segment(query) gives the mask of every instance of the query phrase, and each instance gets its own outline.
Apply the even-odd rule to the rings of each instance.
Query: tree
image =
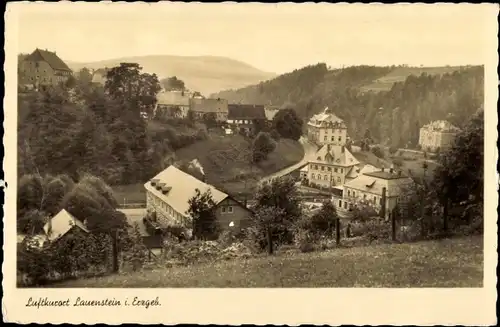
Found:
[[[120,66],[111,68],[107,73],[105,85],[105,89],[111,97],[122,102],[126,109],[134,114],[134,118],[139,119],[141,111],[152,115],[156,102],[156,96],[161,89],[158,79],[156,74],[141,73],[142,68],[139,64],[133,63],[121,63]]]
[[[212,112],[208,112],[210,113],[205,113],[203,116],[203,121],[207,128],[208,129],[213,128],[217,126],[217,123],[216,114]]]
[[[276,148],[276,144],[268,133],[260,132],[252,142],[252,162],[257,163],[267,159],[268,154],[270,154]]]
[[[292,231],[293,227],[300,218],[302,213],[294,179],[287,177],[283,177],[274,180],[269,183],[263,184],[258,190],[255,198],[257,203],[256,208],[262,208],[269,207],[283,211],[283,215],[279,217],[283,220],[273,229],[273,234],[277,235],[278,241],[281,243],[287,243],[293,241],[293,236]]]
[[[197,188],[194,196],[188,200],[189,208],[186,213],[192,218],[192,234],[195,239],[210,239],[217,238],[219,230],[217,219],[215,212],[215,204],[210,189],[209,189],[203,193]]]
[[[299,140],[302,134],[303,122],[298,116],[294,109],[283,109],[278,112],[273,118],[273,122],[272,123],[273,127],[283,138],[287,138],[295,140]]]
[[[136,222],[132,227],[132,229],[130,233],[130,237],[129,241],[130,243],[125,255],[127,262],[131,263],[134,271],[136,271],[142,268],[147,259],[148,252],[148,248],[146,247],[144,243],[140,232],[138,223]]]
[[[267,249],[268,254],[273,254],[274,250],[274,243],[280,243],[279,234],[277,231],[282,230],[284,226],[281,226],[284,220],[283,217],[284,213],[283,209],[272,207],[258,207],[253,217],[254,223],[251,230],[252,232],[250,236],[252,239],[260,249]]]
[[[176,77],[177,76],[174,76],[161,80],[161,84],[166,91],[170,91],[174,90],[181,91],[185,91],[186,89],[184,81],[181,80]]]
[[[431,189],[433,189],[443,208],[443,230],[448,230],[448,211],[450,204],[458,204],[463,201],[478,203],[483,203],[483,189],[484,181],[483,172],[484,150],[484,114],[482,110],[475,114],[466,125],[463,131],[457,135],[453,144],[450,149],[442,151],[438,159],[439,164],[435,171]]]
[[[331,234],[335,227],[335,221],[338,217],[335,207],[331,201],[327,199],[323,204],[320,210],[312,216],[310,221],[311,227],[311,232],[327,235]]]

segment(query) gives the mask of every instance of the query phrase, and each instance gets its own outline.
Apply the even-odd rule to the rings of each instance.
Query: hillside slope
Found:
[[[236,90],[226,90],[211,96],[245,103],[268,104],[284,107],[292,107],[302,119],[307,121],[310,117],[327,107],[334,110],[336,115],[347,122],[350,137],[358,140],[369,134],[371,139],[384,144],[398,147],[407,146],[415,146],[418,142],[419,128],[431,121],[445,119],[459,127],[482,106],[484,99],[484,66],[448,67],[396,67],[354,66],[341,69],[329,70],[325,64],[318,64],[299,69],[287,74],[281,75],[271,80]]]
[[[143,72],[156,73],[160,79],[172,76],[176,76],[185,82],[189,89],[198,91],[205,95],[225,89],[239,88],[275,77],[274,73],[265,72],[260,70],[245,63],[224,57],[206,56],[191,57],[163,55],[153,55],[149,56],[127,57],[94,62],[81,63],[71,62],[67,62],[71,69],[77,71],[84,67],[94,69],[117,66],[122,62],[132,62],[140,64],[143,68]]]

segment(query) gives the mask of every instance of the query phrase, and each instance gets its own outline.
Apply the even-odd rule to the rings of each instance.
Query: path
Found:
[[[286,175],[303,166],[313,159],[316,152],[317,152],[318,148],[317,146],[302,136],[299,141],[302,145],[304,149],[304,155],[301,161],[291,166],[284,168],[281,170],[265,177],[261,179],[260,183],[267,182],[275,178],[280,177]]]

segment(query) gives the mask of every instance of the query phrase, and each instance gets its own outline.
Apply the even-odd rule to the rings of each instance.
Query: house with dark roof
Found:
[[[226,122],[228,115],[228,101],[224,99],[216,98],[218,99],[206,98],[190,98],[189,103],[190,108],[188,109],[192,112],[195,119],[203,119],[207,115],[213,115],[216,121],[221,122]]]
[[[192,226],[192,218],[188,215],[189,201],[196,193],[197,188],[202,193],[210,190],[214,205],[215,214],[219,223],[219,227],[223,230],[231,230],[238,231],[247,226],[253,213],[244,205],[229,195],[171,165],[143,185],[146,191],[147,207],[148,212],[152,214],[155,220],[161,228],[165,229],[169,227],[181,226],[190,229]]]
[[[72,74],[72,70],[68,66],[55,52],[51,52],[47,50],[36,49],[21,62],[20,72],[22,77],[21,84],[29,84],[37,86],[40,85],[53,85],[66,82]]]
[[[228,114],[227,123],[234,128],[238,129],[242,129],[246,132],[250,132],[254,129],[256,124],[261,123],[266,123],[266,117],[264,107],[263,105],[239,104],[228,104]]]

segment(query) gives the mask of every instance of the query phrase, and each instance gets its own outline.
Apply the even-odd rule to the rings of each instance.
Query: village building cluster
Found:
[[[361,204],[370,206],[379,213],[384,205],[385,218],[390,219],[391,211],[404,197],[404,190],[411,186],[413,180],[401,171],[393,168],[379,168],[360,162],[350,150],[347,124],[328,108],[322,112],[313,116],[307,123],[307,139],[319,147],[313,159],[300,169],[300,180],[309,187],[325,189],[331,193],[331,198],[341,217],[347,217],[350,210]],[[191,221],[187,213],[189,199],[195,195],[198,189],[201,193],[209,189],[215,202],[215,211],[221,227],[240,231],[250,220],[252,213],[246,206],[227,194],[171,165],[144,184],[147,196],[147,210],[155,223],[161,226],[178,225],[188,227]],[[247,104],[231,104],[225,99],[205,98],[187,90],[163,90],[158,93],[155,116],[166,118],[186,118],[191,113],[193,119],[202,120],[211,115],[216,122],[224,123],[226,135],[237,131],[251,132],[259,121],[270,122],[280,109],[271,106]],[[21,62],[20,69],[24,79],[22,83],[35,85],[54,84],[66,81],[72,74],[71,69],[55,53],[45,50],[37,49]],[[448,147],[452,142],[459,129],[445,121],[435,121],[420,128],[420,144],[423,150],[434,151]],[[52,218],[46,229],[46,235],[63,235],[73,229],[86,232],[86,228],[64,210]],[[92,83],[104,84],[106,80],[107,68],[93,71]],[[148,235],[147,229],[143,228],[144,236]]]

